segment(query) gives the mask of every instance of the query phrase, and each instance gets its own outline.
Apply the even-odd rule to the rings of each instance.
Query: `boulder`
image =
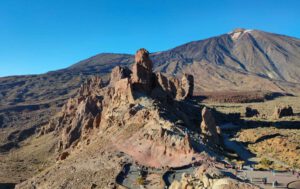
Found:
[[[65,151],[63,152],[57,157],[57,161],[59,160],[63,161],[61,160],[64,160],[70,155],[69,152]]]
[[[280,107],[275,107],[275,109],[273,115],[274,118],[277,119],[288,116],[292,116],[294,115],[293,110],[291,106],[278,106]]]
[[[149,53],[146,49],[142,48],[137,51],[135,57],[135,62],[132,68],[132,73],[131,78],[133,86],[134,89],[139,91],[149,93],[152,89],[153,79],[153,75],[152,71],[153,65],[151,60],[149,57]]]
[[[245,112],[245,116],[248,117],[252,117],[260,115],[259,114],[258,110],[256,109],[254,109],[250,107],[246,107]]]
[[[215,120],[211,111],[211,110],[205,107],[202,110],[202,117],[201,128],[201,132],[205,140],[214,144],[220,144],[220,135],[219,137],[217,126]]]

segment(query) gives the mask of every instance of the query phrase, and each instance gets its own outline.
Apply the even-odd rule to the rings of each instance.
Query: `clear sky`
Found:
[[[203,39],[225,33],[239,27],[251,29],[258,29],[283,34],[300,38],[300,0],[171,0],[0,0],[0,76],[41,73],[66,67],[81,60],[102,52],[128,53],[133,54],[139,47],[145,47],[151,52],[165,50],[190,41]]]

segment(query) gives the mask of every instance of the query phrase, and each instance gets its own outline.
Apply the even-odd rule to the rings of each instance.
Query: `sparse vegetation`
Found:
[[[260,165],[261,164],[266,167],[268,167],[272,165],[273,163],[274,162],[266,158],[262,158],[260,161]]]
[[[299,114],[300,110],[299,97],[287,96],[283,96],[270,101],[254,103],[207,103],[208,106],[216,108],[216,110],[226,114],[231,113],[241,113],[242,117],[241,118],[246,126],[253,127],[251,128],[245,128],[239,131],[236,135],[237,140],[246,144],[249,150],[263,160],[257,167],[262,169],[267,168],[285,169],[287,168],[300,167],[300,139],[300,130],[296,126],[300,120]],[[294,111],[295,115],[278,119],[272,117],[274,110],[274,108],[279,105],[291,105]],[[253,117],[249,118],[242,116],[247,106],[257,109],[261,114],[257,117]],[[271,165],[269,161],[264,161],[267,159],[273,162]],[[263,157],[267,158],[263,159]]]
[[[145,179],[142,177],[138,177],[136,180],[137,184],[140,185],[144,185],[145,183]]]

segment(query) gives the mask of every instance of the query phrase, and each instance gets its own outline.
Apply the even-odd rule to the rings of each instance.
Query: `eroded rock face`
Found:
[[[161,73],[156,73],[155,78],[155,87],[151,95],[155,97],[161,98],[166,96],[166,95],[172,99],[180,100],[184,100],[188,98],[192,97],[193,93],[194,83],[193,85],[194,80],[192,75],[184,74],[181,80],[181,81],[178,79],[174,77],[168,77],[164,75]]]
[[[79,92],[79,96],[88,96],[95,92],[96,91],[100,89],[104,86],[102,82],[102,79],[100,77],[94,76],[87,80],[86,81],[84,84],[82,84],[80,88],[78,94]]]
[[[217,127],[216,122],[210,109],[209,109],[205,107],[202,110],[202,117],[201,128],[201,132],[204,137],[204,139],[211,143],[220,145],[220,136],[218,132],[218,128]]]
[[[110,85],[113,85],[118,81],[125,78],[129,78],[131,73],[131,70],[126,67],[116,66],[117,67],[113,68],[111,73],[110,80]]]
[[[52,119],[50,120],[49,124],[41,129],[40,134],[42,135],[54,131],[57,133],[62,129],[63,129],[66,124],[70,125],[65,131],[64,133],[70,133],[72,136],[66,138],[70,138],[70,140],[66,146],[68,146],[75,140],[76,136],[80,135],[81,131],[78,127],[82,127],[81,125],[89,125],[84,127],[90,128],[90,121],[85,120],[88,117],[95,117],[101,110],[101,103],[102,99],[96,95],[99,90],[100,92],[103,86],[101,78],[97,77],[92,77],[85,82],[80,88],[77,96],[68,100],[66,104],[62,107],[61,111]]]
[[[114,93],[112,99],[112,103],[117,106],[124,104],[126,104],[133,103],[134,101],[133,93],[132,89],[132,85],[129,79],[127,78],[123,79],[118,80],[120,81],[115,82],[114,91]]]
[[[277,119],[288,116],[292,116],[294,115],[293,110],[291,106],[278,106],[280,107],[275,107],[275,110],[273,116],[276,120]]]
[[[151,91],[153,82],[153,74],[152,72],[153,64],[150,58],[149,57],[149,53],[146,49],[142,48],[137,51],[135,57],[135,62],[132,68],[132,75],[131,77],[134,89],[140,91],[149,93]]]
[[[74,98],[69,99],[67,103],[63,106],[61,111],[50,121],[48,125],[41,130],[41,134],[45,134],[54,131],[57,133],[61,132],[61,140],[59,143],[59,150],[64,150],[70,147],[78,142],[82,138],[86,138],[90,131],[97,127],[100,120],[99,114],[101,114],[102,108],[102,102],[103,98],[99,95],[97,95],[102,89],[102,84],[101,79],[97,77],[92,77],[94,78],[89,79],[86,83],[82,85],[78,92],[78,96]]]
[[[73,114],[68,121],[69,121],[70,125],[66,127],[64,127],[62,134],[62,139],[60,143],[59,149],[63,149],[63,150],[68,148],[73,144],[74,144],[81,138],[85,138],[92,129],[94,129],[94,122],[96,122],[97,114],[101,113],[102,109],[101,98],[98,97],[93,95],[88,97],[80,102],[77,106],[75,111],[71,113]],[[61,122],[61,124],[64,124],[64,122]],[[62,126],[62,125],[58,125],[58,127]]]
[[[194,88],[194,80],[193,76],[188,74],[184,74],[182,77],[181,81],[180,86],[177,91],[176,99],[179,100],[184,100],[184,99],[192,97]]]
[[[165,98],[175,99],[177,95],[177,92],[180,87],[180,84],[178,79],[174,77],[168,77],[164,75],[161,73],[156,73],[155,78],[155,87],[152,91],[151,96],[158,99],[165,100]]]

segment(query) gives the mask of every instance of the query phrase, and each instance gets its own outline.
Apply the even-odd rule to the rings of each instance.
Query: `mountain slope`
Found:
[[[300,68],[300,40],[295,38],[254,30],[249,30],[237,29],[230,33],[204,40],[192,42],[161,53],[156,53],[153,58],[159,67],[164,67],[169,66],[170,63],[175,62],[179,65],[185,65],[206,62],[213,65],[220,65],[227,69],[237,69],[240,71],[272,79],[290,82],[299,82],[300,78],[299,74]]]

